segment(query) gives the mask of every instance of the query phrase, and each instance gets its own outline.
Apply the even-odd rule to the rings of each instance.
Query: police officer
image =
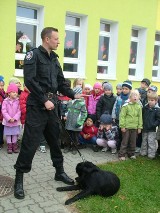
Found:
[[[23,173],[30,172],[33,158],[38,147],[43,134],[50,148],[51,159],[56,170],[55,177],[54,179],[57,181],[61,181],[65,183],[71,185],[75,182],[70,178],[67,175],[64,171],[63,164],[63,156],[60,148],[58,143],[59,135],[59,124],[57,114],[57,107],[56,105],[57,99],[56,95],[57,91],[73,99],[75,98],[79,98],[82,96],[74,93],[72,89],[71,90],[65,82],[62,70],[57,58],[58,56],[53,50],[57,49],[59,43],[58,30],[51,27],[47,27],[42,30],[41,35],[42,41],[42,45],[37,48],[33,49],[27,53],[24,62],[24,82],[26,86],[29,90],[30,94],[27,101],[27,111],[26,120],[22,142],[21,149],[15,165],[16,173],[14,189],[14,196],[18,199],[23,199],[25,196],[23,188]]]

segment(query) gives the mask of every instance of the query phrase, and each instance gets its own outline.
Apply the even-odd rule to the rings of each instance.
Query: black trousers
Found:
[[[28,106],[27,109],[26,121],[25,123],[24,132],[22,140],[21,149],[15,165],[14,166],[15,169],[21,172],[26,173],[30,171],[31,170],[32,162],[33,159],[36,151],[39,145],[44,133],[44,136],[50,148],[50,152],[52,163],[53,161],[53,166],[57,168],[63,167],[63,156],[58,142],[59,136],[59,122],[54,110],[49,111],[39,108],[36,106]]]
[[[0,145],[4,144],[3,137],[4,125],[3,127],[2,123],[0,123]]]

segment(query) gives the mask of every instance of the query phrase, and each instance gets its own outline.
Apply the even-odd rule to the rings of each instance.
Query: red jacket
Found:
[[[27,100],[29,93],[28,91],[24,89],[24,91],[22,91],[19,98],[20,106],[21,113],[21,117],[20,120],[21,118],[21,123],[24,124],[26,119],[26,106]]]
[[[84,125],[81,132],[80,133],[80,134],[83,138],[84,134],[90,134],[90,137],[87,138],[87,140],[90,140],[92,137],[97,136],[98,128],[93,125],[91,126],[87,126],[85,123]]]
[[[4,90],[0,90],[0,118],[1,124],[3,120],[3,116],[1,111],[3,100],[4,100],[6,95],[5,96],[5,91]]]

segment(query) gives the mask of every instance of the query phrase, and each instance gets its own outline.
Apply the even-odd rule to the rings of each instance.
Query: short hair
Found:
[[[41,38],[43,41],[45,37],[50,37],[52,32],[52,31],[57,32],[58,32],[58,29],[56,28],[51,27],[47,27],[43,29],[41,33]]]
[[[129,97],[133,96],[134,95],[138,95],[136,96],[140,97],[140,94],[138,90],[136,89],[134,90],[132,90]]]
[[[148,93],[147,96],[148,99],[155,99],[153,100],[158,101],[158,94],[156,93]]]

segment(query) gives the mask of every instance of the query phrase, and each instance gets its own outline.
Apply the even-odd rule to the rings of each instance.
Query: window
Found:
[[[154,52],[153,56],[153,60],[152,75],[152,80],[155,81],[160,81],[160,33],[156,33],[155,36]]]
[[[87,22],[85,17],[83,16],[76,16],[72,14],[71,16],[70,14],[66,16],[65,31],[64,51],[64,58],[63,69],[65,77],[71,78],[80,77],[85,77],[85,67],[86,49],[86,35],[87,31],[86,26],[87,28]],[[83,40],[83,44],[82,46],[82,42]]]
[[[134,27],[136,28],[132,28],[131,33],[131,40],[130,49],[129,66],[129,79],[132,80],[142,80],[144,73],[144,66],[145,54],[146,36],[146,29],[141,29],[137,27],[138,28]]]
[[[37,38],[37,35],[39,35],[38,31],[40,31],[40,27],[42,29],[38,20],[38,18],[40,14],[40,10],[29,7],[24,6],[26,7],[19,5],[21,6],[17,6],[16,23],[16,38],[15,57],[15,76],[23,76],[23,71],[24,59],[26,52],[40,44],[40,38]]]
[[[118,32],[118,27],[117,23],[113,23],[115,22],[101,20],[100,24],[99,41],[98,52],[97,71],[97,79],[115,79],[116,75],[116,66],[117,50]]]

